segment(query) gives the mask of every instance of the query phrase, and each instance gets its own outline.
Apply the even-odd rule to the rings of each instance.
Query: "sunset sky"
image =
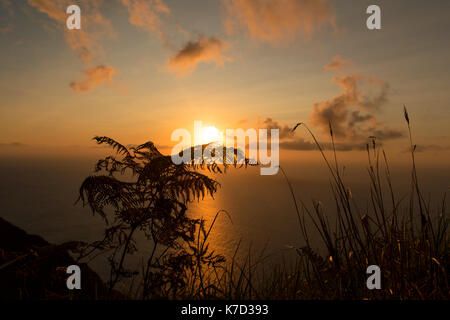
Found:
[[[107,135],[129,144],[151,140],[160,145],[171,145],[170,135],[177,127],[191,130],[195,119],[221,130],[228,128],[281,128],[282,147],[297,150],[311,149],[309,139],[302,131],[292,135],[286,129],[303,120],[325,140],[328,121],[331,117],[341,149],[353,149],[371,135],[375,135],[389,146],[405,145],[406,133],[402,107],[407,105],[419,146],[422,150],[445,151],[450,147],[450,80],[449,1],[405,1],[209,0],[123,0],[101,1],[0,0],[0,128],[0,145],[18,143],[33,146],[89,146],[94,135]],[[81,6],[82,30],[67,31],[65,10],[70,3]],[[366,9],[371,3],[381,6],[382,30],[368,30]]]

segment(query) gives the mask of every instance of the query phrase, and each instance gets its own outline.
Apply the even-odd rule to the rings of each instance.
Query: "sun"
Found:
[[[223,137],[222,136],[221,132],[215,127],[213,126],[202,127],[201,136],[202,144],[206,144],[212,142],[221,142]]]

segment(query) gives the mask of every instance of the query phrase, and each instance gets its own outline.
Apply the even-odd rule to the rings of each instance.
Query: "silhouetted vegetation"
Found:
[[[205,167],[212,172],[223,172],[216,163],[204,164],[196,164],[194,156],[189,163],[174,164],[170,156],[162,155],[151,142],[128,148],[108,137],[94,137],[98,144],[106,144],[116,150],[116,156],[109,156],[98,161],[95,171],[100,174],[86,178],[79,191],[81,201],[90,207],[93,213],[101,216],[107,225],[103,239],[94,243],[82,253],[81,257],[94,254],[109,253],[110,274],[108,284],[111,293],[121,278],[132,278],[140,275],[139,296],[143,299],[169,297],[173,298],[198,295],[209,296],[209,290],[204,281],[204,270],[219,267],[225,260],[223,256],[210,251],[206,241],[211,230],[206,229],[204,220],[191,218],[186,214],[188,202],[201,199],[208,195],[213,196],[219,186],[218,182],[197,170]],[[136,233],[142,233],[151,243],[153,247],[141,271],[125,269],[126,258],[137,250],[136,241]],[[207,144],[183,151],[194,154],[197,147],[207,148]],[[189,291],[193,288],[193,282],[202,293]],[[234,148],[231,156],[236,158],[239,152]],[[231,155],[224,150],[224,158]],[[248,165],[248,159],[244,159],[243,165]]]
[[[330,126],[333,160],[328,159],[321,145],[306,124],[301,123],[295,128],[304,126],[315,142],[330,172],[331,188],[336,206],[333,215],[328,214],[321,203],[316,201],[311,208],[297,199],[283,167],[281,171],[289,185],[296,209],[304,246],[293,248],[297,254],[297,262],[292,265],[283,264],[267,273],[262,259],[252,259],[250,252],[244,262],[238,263],[236,256],[240,249],[238,245],[233,259],[226,264],[223,256],[209,251],[207,241],[215,221],[207,229],[204,220],[196,220],[186,217],[186,206],[190,200],[202,198],[205,194],[214,195],[218,182],[196,171],[197,165],[174,165],[169,157],[161,155],[151,143],[129,150],[108,138],[96,138],[98,143],[108,143],[124,157],[119,161],[112,157],[99,161],[97,168],[110,174],[87,178],[80,190],[81,199],[106,220],[105,205],[114,207],[114,224],[106,230],[104,240],[95,244],[96,249],[112,249],[110,287],[113,288],[119,278],[132,275],[122,268],[125,257],[135,249],[133,235],[136,230],[142,231],[155,246],[142,272],[142,298],[202,299],[206,298],[239,299],[449,299],[449,288],[447,271],[449,260],[448,221],[445,197],[440,208],[432,209],[422,196],[415,163],[415,146],[412,139],[409,116],[405,107],[404,114],[409,128],[412,165],[411,174],[411,189],[408,199],[395,197],[386,153],[373,136],[367,145],[368,165],[368,176],[370,184],[369,206],[363,210],[357,207],[345,182],[334,146],[334,138],[331,121]],[[365,284],[367,265],[376,264],[382,269],[382,290],[368,290]],[[309,237],[314,230],[321,236],[324,252],[314,250]],[[113,177],[116,172],[123,174],[127,170],[138,177],[132,182],[122,182]],[[165,248],[160,256],[154,255],[159,245]],[[336,217],[336,221],[330,223],[330,217]],[[221,170],[215,165],[214,170]]]
[[[311,130],[302,122],[295,129],[304,127],[314,140],[330,173],[330,185],[336,208],[331,211],[316,200],[311,207],[297,197],[285,171],[280,167],[288,185],[295,205],[303,245],[291,249],[297,254],[295,263],[280,263],[277,267],[268,269],[263,254],[255,257],[250,251],[242,260],[236,259],[242,247],[240,241],[231,260],[225,263],[225,257],[209,248],[208,241],[218,215],[227,213],[220,210],[208,227],[206,220],[190,218],[186,211],[190,202],[214,195],[219,186],[217,181],[198,170],[204,168],[214,172],[223,172],[222,167],[213,163],[198,165],[195,160],[187,164],[174,164],[170,156],[162,155],[151,141],[136,147],[126,147],[107,137],[95,137],[96,143],[110,145],[117,153],[98,161],[95,175],[85,179],[79,191],[80,201],[105,220],[104,238],[80,249],[80,243],[72,243],[58,249],[69,250],[79,253],[79,262],[105,253],[109,262],[109,278],[98,294],[84,298],[105,299],[153,299],[157,298],[180,299],[448,299],[450,292],[448,277],[449,256],[448,219],[445,195],[440,207],[434,208],[423,197],[416,168],[415,150],[410,125],[410,119],[405,107],[404,115],[409,131],[411,158],[411,189],[407,197],[397,198],[393,188],[387,155],[374,136],[367,143],[369,193],[367,207],[362,209],[357,206],[350,189],[346,183],[336,151],[331,121],[330,135],[333,148],[331,161]],[[13,265],[20,266],[11,272],[34,272],[36,259],[28,261],[30,252],[23,249],[24,257],[17,253],[10,260],[1,249],[0,273]],[[139,269],[130,269],[126,259],[138,250],[138,236],[151,243],[152,249]],[[367,265],[379,265],[382,275],[382,290],[370,290],[366,288]],[[316,251],[310,239],[313,231],[320,236],[322,248]],[[129,290],[116,291],[118,283],[128,279]],[[35,298],[36,294],[21,293],[18,298]],[[194,148],[185,151],[194,154]],[[38,297],[51,298],[39,293]]]
[[[66,282],[67,276],[66,267],[77,263],[69,253],[87,245],[76,241],[67,242],[59,245],[49,243],[40,236],[28,234],[0,217],[0,300],[27,300],[31,299],[36,300],[86,299],[95,300],[108,295],[107,288],[100,277],[87,264],[78,263],[82,273],[81,284],[83,290],[67,291]],[[115,299],[124,299],[125,296],[114,290],[108,297]]]
[[[303,124],[314,139],[330,172],[332,193],[336,204],[334,228],[329,221],[329,216],[320,202],[314,202],[313,208],[308,208],[303,201],[297,211],[301,231],[307,245],[296,249],[299,259],[293,274],[277,271],[269,285],[265,285],[271,295],[284,298],[341,299],[449,299],[448,269],[449,263],[448,214],[446,210],[446,200],[444,195],[441,207],[432,209],[423,196],[419,184],[415,161],[415,153],[416,147],[413,143],[408,112],[404,107],[404,116],[408,126],[412,164],[411,175],[411,191],[407,198],[396,199],[392,184],[391,175],[386,154],[382,147],[378,146],[375,137],[370,137],[371,141],[367,144],[368,166],[368,174],[370,185],[369,204],[366,209],[359,209],[353,200],[351,191],[344,182],[343,171],[338,162],[335,148],[333,148],[333,161],[329,160],[312,132]],[[368,290],[365,285],[367,265],[377,264],[382,270],[382,290]],[[306,217],[312,222],[313,229],[319,233],[326,251],[325,256],[314,251],[309,240],[310,231]],[[333,130],[330,122],[330,135],[334,146]]]

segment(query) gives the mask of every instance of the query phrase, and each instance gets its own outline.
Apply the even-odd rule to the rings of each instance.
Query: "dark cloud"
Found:
[[[180,75],[185,75],[193,72],[199,63],[203,62],[210,63],[214,63],[218,66],[222,66],[225,62],[231,60],[222,54],[228,49],[228,44],[224,41],[215,37],[206,38],[202,36],[197,42],[189,42],[168,61],[167,66],[168,70],[169,70]]]
[[[304,151],[315,150],[319,150],[316,144],[312,142],[306,140],[302,138],[298,138],[288,141],[280,141],[279,145],[281,149],[292,150]],[[337,151],[349,151],[356,150],[361,151],[366,150],[367,143],[362,142],[348,143],[335,143],[334,148]],[[333,150],[333,146],[332,143],[326,142],[319,142],[323,150]]]
[[[375,77],[364,77],[358,74],[349,74],[338,77],[334,77],[333,81],[340,86],[343,92],[331,99],[315,103],[309,118],[312,126],[317,128],[323,132],[329,133],[329,123],[331,122],[334,134],[341,139],[349,141],[354,141],[363,140],[370,136],[375,136],[380,139],[394,139],[402,136],[402,132],[390,128],[376,120],[376,114],[381,113],[383,105],[388,101],[389,83]],[[339,69],[338,65],[334,59],[331,64],[333,68],[329,67],[328,69]]]
[[[291,128],[286,125],[282,125],[275,121],[271,118],[267,117],[266,119],[262,120],[258,120],[258,128],[266,129],[270,130],[271,129],[279,129],[279,137],[280,139],[291,138],[294,136],[294,132],[292,132]]]
[[[280,141],[279,145],[281,149],[292,150],[313,150],[317,149],[317,146],[313,143],[302,138],[295,138],[297,139],[286,141]]]
[[[317,150],[317,146],[314,142],[304,139],[306,138],[296,136],[297,131],[293,132],[291,127],[285,124],[282,124],[276,121],[268,117],[263,120],[258,119],[257,124],[258,129],[279,129],[279,145],[281,149],[290,150]],[[350,142],[336,142],[334,148],[339,151],[364,150],[366,149],[366,145],[369,139],[364,140],[366,141]],[[329,150],[333,149],[333,145],[328,142],[319,142],[324,150]],[[299,131],[302,129],[296,129]],[[305,131],[306,135],[308,133]]]
[[[27,147],[28,145],[18,142],[13,142],[11,143],[0,143],[0,146],[5,147]]]
[[[416,145],[415,148],[413,146],[415,152],[420,152],[431,151],[435,152],[444,151],[448,151],[450,150],[450,146],[443,146],[432,144],[427,145],[423,145],[419,144],[420,145]],[[409,153],[411,152],[411,148],[409,147],[404,149],[401,151],[405,153]]]
[[[403,137],[403,132],[391,128],[376,120],[376,116],[382,109],[388,98],[389,84],[384,81],[374,77],[364,77],[358,74],[349,74],[333,78],[333,81],[341,87],[343,92],[337,95],[332,99],[314,103],[312,112],[309,117],[312,130],[318,129],[329,136],[331,123],[335,140],[334,148],[340,151],[365,150],[370,137],[376,137],[378,145],[382,145],[384,141]],[[306,136],[300,137],[298,133],[301,127],[295,131],[296,135],[288,125],[280,123],[270,118],[258,122],[258,128],[279,129],[280,148],[292,150],[313,150],[317,148],[315,144],[305,131]],[[335,57],[327,69],[339,71],[341,70],[344,59]],[[329,142],[320,143],[323,149],[333,149],[333,145]]]

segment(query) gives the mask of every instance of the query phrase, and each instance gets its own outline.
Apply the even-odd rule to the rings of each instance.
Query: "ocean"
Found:
[[[84,178],[93,173],[93,169],[96,159],[107,153],[106,149],[73,147],[53,152],[16,152],[13,147],[11,152],[1,152],[0,157],[0,216],[30,233],[40,235],[50,242],[57,243],[74,240],[91,242],[102,238],[105,225],[100,216],[93,216],[89,209],[76,202],[79,188]],[[242,256],[251,252],[256,256],[262,252],[276,261],[294,255],[293,247],[303,246],[304,242],[300,233],[294,202],[285,178],[281,173],[273,176],[260,176],[257,166],[245,169],[229,168],[226,174],[212,175],[222,185],[213,199],[209,197],[190,203],[188,212],[192,217],[205,218],[208,226],[218,211],[226,210],[228,214],[220,214],[210,236],[211,248],[231,260],[239,241]],[[316,152],[289,152],[281,155],[281,163],[293,187],[297,203],[301,201],[309,208],[314,201],[320,201],[330,222],[334,220],[334,202],[330,190],[330,178],[325,165]],[[363,211],[368,205],[369,181],[363,152],[356,157],[344,153],[342,163],[345,167],[344,176],[357,206]],[[418,171],[424,195],[437,209],[448,187],[450,179],[450,167],[444,162],[438,165],[421,166],[419,160]],[[395,157],[391,169],[396,196],[401,197],[408,194],[410,186],[410,165],[406,154]],[[151,242],[140,236],[139,241],[139,250],[129,261],[137,266],[151,248]],[[312,224],[308,227],[314,247],[320,248],[320,237]],[[93,263],[95,269],[104,275],[102,263]]]

